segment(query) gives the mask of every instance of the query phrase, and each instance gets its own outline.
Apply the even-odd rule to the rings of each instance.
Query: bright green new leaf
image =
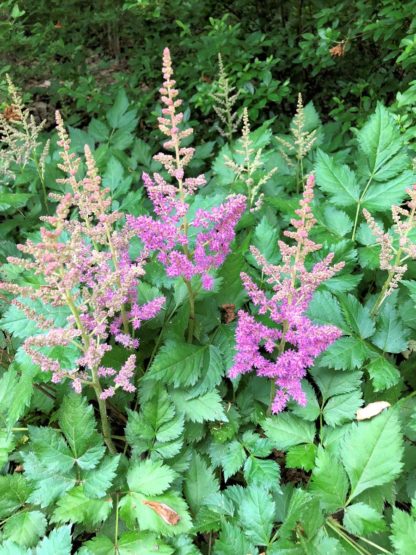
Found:
[[[141,493],[145,495],[157,495],[166,491],[174,480],[177,474],[168,466],[159,461],[153,461],[148,459],[136,463],[131,467],[127,475],[127,480],[130,490]]]

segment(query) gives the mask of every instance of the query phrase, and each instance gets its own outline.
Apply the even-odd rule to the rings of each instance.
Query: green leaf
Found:
[[[120,454],[114,457],[109,456],[104,458],[99,465],[99,466],[87,471],[83,475],[83,481],[84,491],[87,496],[91,498],[99,498],[105,496],[108,490],[112,484],[115,477],[120,458]]]
[[[189,468],[185,474],[184,489],[185,497],[193,514],[197,513],[204,503],[205,499],[211,494],[219,491],[219,484],[218,480],[215,476],[213,470],[198,453],[194,453],[191,460]]]
[[[329,425],[334,427],[353,420],[356,414],[357,409],[362,406],[363,401],[361,391],[355,390],[351,392],[331,397],[324,407],[323,414],[326,423]]]
[[[100,522],[104,522],[108,517],[112,508],[112,501],[111,497],[107,499],[91,499],[86,496],[82,487],[78,486],[66,493],[58,500],[52,518],[53,522],[64,523],[68,522],[73,523],[81,523],[92,527]]]
[[[140,414],[129,411],[128,421],[126,429],[126,436],[128,441],[133,448],[133,453],[141,454],[146,451],[153,452],[165,458],[169,458],[176,455],[181,448],[183,440],[184,419],[183,415],[177,414],[175,407],[162,387],[151,388],[153,393],[150,399],[142,405]]]
[[[266,216],[263,216],[259,223],[257,225],[254,231],[253,243],[255,247],[257,247],[268,262],[273,263],[277,261],[277,257],[279,253],[278,248],[278,241],[279,231],[277,227],[270,224]]]
[[[0,476],[0,519],[3,519],[19,509],[26,501],[31,491],[30,485],[22,475],[15,473],[16,474]]]
[[[332,158],[319,149],[317,153],[316,174],[317,185],[325,192],[331,193],[331,200],[337,207],[347,207],[354,206],[359,202],[360,191],[358,183],[355,175],[347,165],[340,165]]]
[[[10,540],[6,540],[5,542],[0,545],[0,555],[32,555],[32,550],[29,550],[18,545]]]
[[[354,499],[362,492],[370,488],[388,483],[395,479],[399,474],[402,468],[403,444],[398,418],[393,409],[385,411],[370,421],[353,424],[351,429],[343,441],[343,464],[349,477],[351,485],[350,500]]]
[[[133,519],[137,519],[140,529],[153,531],[165,536],[171,536],[188,533],[192,526],[192,522],[188,512],[186,503],[180,496],[173,492],[167,492],[162,495],[147,497],[140,493],[132,492],[123,498],[120,503],[120,513],[123,519],[130,523]],[[150,506],[146,504],[147,502],[159,504],[163,508],[167,507],[169,511],[173,511],[178,515],[179,519],[176,523],[168,523]]]
[[[214,545],[214,555],[230,555],[255,553],[255,546],[244,535],[241,529],[235,524],[225,521],[221,529],[219,536]]]
[[[391,388],[398,383],[400,379],[400,373],[395,366],[388,361],[384,356],[380,356],[369,363],[367,367],[373,386],[375,392]]]
[[[272,441],[275,449],[286,450],[292,446],[304,443],[313,443],[315,432],[315,427],[312,422],[307,422],[298,417],[288,413],[283,413],[266,419],[263,424],[263,428],[267,437]]]
[[[122,118],[128,109],[129,105],[129,101],[125,92],[122,88],[118,92],[115,102],[112,108],[107,112],[106,116],[108,122],[113,129],[120,127],[122,123]]]
[[[400,134],[400,131],[393,117],[389,112],[382,104],[378,104],[375,112],[357,135],[360,147],[366,156],[368,164],[368,174],[378,181],[385,181],[393,177],[406,168],[407,162],[407,157],[400,154],[403,144]]]
[[[226,481],[237,472],[241,469],[246,459],[246,454],[244,448],[239,441],[235,440],[224,444],[212,443],[209,447],[209,454],[214,467],[222,466],[224,473],[224,480]]]
[[[195,398],[181,391],[176,391],[172,392],[172,398],[177,408],[177,410],[183,412],[186,418],[192,422],[196,422],[201,423],[205,421],[227,421],[221,397],[217,391],[213,390]]]
[[[50,533],[49,536],[44,538],[36,548],[36,555],[71,555],[71,549],[72,545],[71,538],[71,527],[68,525],[53,529]]]
[[[345,503],[349,485],[347,476],[345,471],[337,457],[335,457],[331,450],[325,449],[319,446],[309,486],[309,491],[315,493],[319,498],[322,506],[328,513],[332,513],[343,507]]]
[[[308,314],[313,321],[319,324],[330,324],[334,325],[340,329],[346,329],[346,324],[338,301],[334,295],[326,291],[319,291],[314,294],[308,309]]]
[[[160,461],[153,461],[149,459],[135,463],[129,470],[127,476],[127,480],[130,490],[141,493],[145,495],[157,495],[166,491],[169,487],[177,475],[169,466],[165,465]]]
[[[382,515],[372,507],[364,503],[360,502],[348,506],[345,510],[343,523],[345,528],[352,534],[360,536],[361,535],[368,535],[377,532],[383,531],[387,528]]]
[[[47,524],[45,516],[39,511],[30,511],[28,512],[21,512],[14,515],[8,519],[3,528],[3,535],[5,539],[9,539],[19,545],[26,547],[30,547],[36,544],[38,540],[45,532]]]
[[[344,314],[345,319],[350,329],[353,333],[358,335],[361,339],[365,339],[373,335],[375,328],[374,324],[371,318],[369,309],[361,305],[357,299],[351,295],[343,295],[340,299],[340,304]]]
[[[343,237],[347,235],[352,229],[353,223],[351,219],[344,211],[338,210],[332,206],[327,206],[324,211],[325,223],[329,231],[333,233],[339,237]]]
[[[398,316],[396,309],[390,304],[385,304],[379,316],[377,326],[377,331],[371,341],[384,352],[393,353],[399,353],[405,351],[407,348],[407,342],[408,332],[404,328]]]
[[[309,421],[313,422],[319,417],[320,411],[320,407],[314,390],[310,383],[306,380],[302,380],[301,385],[304,392],[306,396],[307,401],[305,406],[300,405],[295,402],[291,402],[289,405],[292,413],[301,418]]]
[[[245,489],[243,498],[238,512],[241,525],[246,536],[257,545],[268,545],[273,528],[275,505],[269,493],[264,488],[252,486]]]
[[[320,390],[324,401],[326,401],[332,396],[340,395],[351,392],[360,388],[361,384],[362,372],[354,371],[356,372],[338,372],[329,369],[315,368],[311,370],[313,378]]]
[[[325,366],[339,370],[352,370],[361,367],[370,352],[369,350],[363,341],[354,337],[341,337],[331,345],[328,348],[320,359],[320,363]]]
[[[313,444],[302,444],[290,447],[286,455],[285,463],[287,468],[301,468],[307,471],[313,470],[315,460],[316,452],[316,446]]]
[[[88,126],[88,134],[92,136],[97,142],[102,142],[106,141],[109,137],[109,130],[107,125],[103,122],[94,118],[92,118]]]
[[[414,555],[414,551],[416,543],[416,520],[409,514],[396,508],[393,509],[392,528],[392,534],[390,537],[397,554],[404,555]]]
[[[26,205],[28,201],[32,198],[32,194],[18,193],[0,193],[0,211],[7,210],[11,208],[20,208]]]
[[[258,487],[278,489],[279,491],[280,473],[280,466],[275,461],[267,459],[260,459],[253,456],[249,456],[244,465],[244,476],[248,486],[254,485]]]
[[[209,346],[199,346],[170,340],[160,349],[143,380],[163,380],[163,383],[172,384],[176,387],[195,385],[204,370],[204,355]]]
[[[103,443],[99,435],[96,430],[96,425],[92,405],[88,404],[85,398],[74,393],[72,393],[64,397],[58,413],[58,418],[60,427],[73,453],[75,459],[81,458],[90,447],[97,447],[97,443]],[[105,449],[100,444],[87,468],[93,468],[97,464],[104,454]]]

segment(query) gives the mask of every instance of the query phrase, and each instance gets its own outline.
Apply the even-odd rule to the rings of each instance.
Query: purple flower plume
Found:
[[[300,219],[292,219],[291,223],[296,231],[285,231],[284,235],[294,240],[292,247],[281,241],[279,245],[282,257],[281,265],[275,266],[268,263],[256,248],[252,247],[251,251],[261,268],[266,280],[272,287],[272,294],[268,295],[256,285],[246,273],[241,275],[243,284],[259,314],[267,314],[277,327],[271,328],[257,321],[253,316],[242,310],[238,314],[239,318],[236,333],[236,354],[233,367],[229,371],[230,378],[255,370],[258,376],[266,377],[274,381],[276,388],[276,394],[271,407],[274,414],[284,410],[289,399],[293,399],[300,405],[306,405],[306,398],[301,386],[301,381],[317,356],[327,349],[342,333],[337,327],[329,325],[321,326],[315,324],[307,317],[306,312],[314,292],[321,283],[331,277],[344,266],[343,262],[331,266],[333,255],[329,255],[323,260],[314,265],[310,271],[305,268],[305,260],[307,255],[322,248],[309,238],[309,233],[315,222],[310,206],[313,199],[314,176],[310,176],[307,181],[300,207],[296,212]]]
[[[168,183],[160,174],[156,173],[151,177],[144,172],[143,180],[157,219],[147,216],[127,216],[127,223],[142,241],[146,249],[157,253],[157,258],[165,266],[168,277],[182,277],[188,281],[199,274],[204,289],[212,289],[213,279],[209,272],[221,266],[230,251],[230,245],[235,235],[235,226],[246,209],[246,198],[242,195],[231,195],[224,203],[208,212],[200,208],[191,222],[188,217],[189,206],[187,199],[206,183],[204,175],[193,177],[185,177],[185,169],[194,155],[194,148],[182,146],[182,140],[192,134],[192,128],[182,129],[183,113],[177,110],[183,102],[178,98],[178,91],[175,87],[176,82],[172,79],[173,73],[169,49],[165,48],[163,55],[163,72],[164,82],[161,89],[162,115],[159,119],[159,129],[168,139],[163,146],[169,153],[159,153],[154,158],[161,163],[175,184]]]

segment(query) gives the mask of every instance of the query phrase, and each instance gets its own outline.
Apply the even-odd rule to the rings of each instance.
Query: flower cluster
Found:
[[[66,378],[71,379],[74,390],[80,392],[83,385],[92,385],[101,399],[110,397],[118,387],[128,391],[133,391],[132,379],[135,365],[135,354],[131,355],[118,373],[113,368],[102,368],[102,358],[112,349],[111,340],[131,349],[138,349],[139,342],[134,333],[144,320],[154,317],[162,308],[164,298],[160,297],[141,306],[137,302],[139,279],[143,276],[146,253],[133,262],[129,255],[129,243],[133,233],[129,227],[116,224],[124,217],[119,211],[110,212],[111,200],[106,189],[102,188],[93,157],[88,147],[85,147],[86,175],[80,180],[78,176],[81,160],[70,149],[70,141],[58,112],[57,121],[62,163],[58,166],[67,174],[65,178],[58,180],[68,192],[61,195],[52,194],[51,198],[58,202],[55,215],[42,217],[47,226],[40,228],[40,242],[29,241],[18,247],[27,258],[10,257],[9,261],[31,272],[37,277],[35,286],[1,283],[0,288],[20,297],[12,302],[30,318],[35,320],[39,329],[47,332],[27,338],[23,346],[33,360],[42,370],[52,372],[52,382],[59,382]],[[61,362],[44,353],[46,347],[76,347],[78,355],[71,368],[64,368]],[[29,305],[40,301],[50,314],[66,314],[65,325],[57,327],[54,322],[36,313]],[[103,391],[98,378],[113,376],[113,385]]]
[[[268,173],[264,166],[263,153],[263,148],[256,149],[250,136],[251,131],[247,108],[244,108],[242,116],[243,124],[240,142],[241,147],[234,151],[242,159],[239,163],[225,155],[225,164],[233,171],[236,180],[240,180],[245,184],[250,212],[256,212],[263,206],[264,194],[260,192],[262,187],[269,181],[277,170],[277,168],[272,168]],[[255,177],[259,174],[261,174],[260,178]]]
[[[316,357],[341,335],[340,330],[331,325],[318,326],[309,319],[306,313],[314,292],[321,283],[331,277],[343,267],[343,263],[331,265],[333,254],[329,255],[308,270],[305,265],[307,255],[320,249],[321,245],[314,243],[309,237],[309,233],[315,222],[311,209],[313,197],[314,177],[309,175],[299,209],[295,211],[299,219],[290,220],[295,231],[288,230],[283,233],[294,241],[293,246],[279,241],[282,263],[278,266],[269,264],[256,248],[251,247],[251,251],[272,289],[272,294],[268,295],[254,283],[246,273],[241,275],[244,286],[260,315],[268,315],[274,327],[268,327],[243,310],[239,311],[239,319],[236,334],[236,354],[233,367],[228,371],[231,379],[255,369],[258,375],[272,379],[276,387],[276,391],[272,405],[272,413],[283,411],[290,397],[303,406],[307,402],[301,387],[301,380]]]
[[[168,277],[182,277],[189,282],[195,276],[201,276],[203,288],[210,289],[214,283],[210,271],[220,266],[230,251],[230,244],[234,237],[234,228],[246,208],[246,198],[242,195],[231,195],[223,204],[209,211],[198,209],[193,220],[189,222],[187,217],[190,206],[187,199],[206,183],[204,175],[193,177],[185,177],[184,170],[194,156],[194,148],[181,146],[184,139],[193,133],[191,128],[181,130],[180,126],[183,120],[183,113],[178,110],[182,102],[178,97],[178,91],[172,78],[173,73],[169,49],[165,48],[163,56],[163,69],[164,83],[160,90],[163,106],[162,115],[159,119],[159,128],[168,139],[163,146],[169,153],[159,153],[153,158],[161,163],[175,183],[168,183],[161,174],[155,173],[152,178],[144,172],[143,179],[149,197],[152,202],[157,219],[147,216],[127,217],[128,227],[139,236],[148,251],[157,251],[158,260],[165,266]]]
[[[377,312],[383,302],[398,286],[404,275],[407,270],[406,260],[411,259],[416,260],[416,246],[410,237],[411,231],[415,228],[416,198],[416,185],[406,190],[410,198],[406,206],[392,205],[393,231],[395,233],[391,234],[383,231],[368,211],[364,208],[363,213],[368,225],[381,249],[380,254],[380,269],[388,271],[388,275],[381,292],[373,308],[373,315]],[[396,236],[397,242],[397,249],[395,245],[394,236]]]

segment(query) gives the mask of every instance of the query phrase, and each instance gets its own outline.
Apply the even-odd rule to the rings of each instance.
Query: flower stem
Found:
[[[106,401],[101,398],[102,390],[97,373],[97,369],[93,369],[92,374],[93,380],[92,385],[94,389],[96,396],[98,404],[100,416],[102,432],[105,442],[111,454],[116,454],[116,449],[112,440],[112,433],[107,411]]]
[[[188,324],[188,334],[187,339],[188,343],[191,343],[193,338],[195,323],[195,295],[191,285],[190,281],[185,278],[183,278],[188,291],[189,304],[190,312]]]

